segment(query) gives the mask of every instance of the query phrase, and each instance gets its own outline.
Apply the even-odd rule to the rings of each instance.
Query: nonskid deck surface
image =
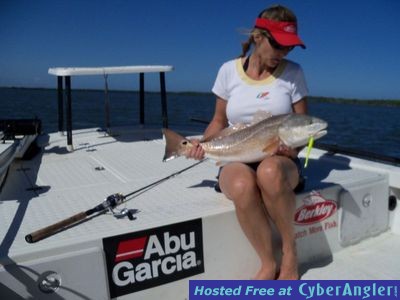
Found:
[[[400,261],[398,257],[398,252],[400,249],[400,236],[390,232],[386,232],[376,237],[370,238],[358,244],[349,247],[333,255],[334,256],[325,260],[302,266],[302,275],[301,279],[306,280],[399,280]]]
[[[31,260],[48,255],[56,255],[61,251],[66,252],[91,247],[102,247],[102,239],[106,237],[194,219],[227,214],[234,216],[234,206],[223,195],[214,191],[218,169],[214,162],[206,161],[157,185],[129,197],[127,203],[120,206],[139,210],[136,220],[116,219],[109,213],[96,216],[80,224],[58,233],[34,244],[27,244],[24,238],[26,234],[91,208],[99,204],[109,195],[116,193],[128,194],[193,165],[195,161],[182,158],[163,163],[164,143],[161,137],[161,131],[138,129],[113,129],[113,136],[109,136],[95,129],[87,129],[74,132],[74,152],[66,152],[66,137],[57,133],[41,136],[39,140],[45,150],[31,161],[17,161],[13,165],[5,186],[0,196],[0,235],[2,239],[0,247],[0,264],[6,264],[11,261],[17,263]],[[389,233],[385,233],[380,236],[368,240],[358,245],[351,246],[335,254],[332,260],[323,262],[319,265],[309,265],[304,268],[304,279],[340,278],[355,279],[364,278],[361,273],[364,263],[369,262],[365,269],[371,269],[366,278],[378,278],[395,279],[399,268],[395,253],[383,254],[387,248],[400,250],[400,237]],[[309,191],[337,183],[350,184],[356,179],[374,177],[375,174],[350,167],[346,159],[342,158],[336,163],[318,165],[316,160],[311,159],[306,173],[308,180],[306,187]],[[348,268],[349,263],[355,264],[361,268]]]
[[[1,252],[2,256],[27,255],[27,260],[34,252],[95,241],[107,236],[149,228],[227,211],[232,209],[232,204],[221,195],[215,193],[213,187],[218,169],[212,162],[206,161],[160,184],[132,196],[120,208],[126,207],[139,210],[136,220],[116,219],[110,214],[101,215],[81,224],[34,244],[27,244],[23,238],[26,234],[91,208],[102,202],[108,196],[115,193],[127,194],[139,189],[188,167],[197,162],[191,160],[179,159],[166,163],[162,162],[164,147],[162,140],[150,140],[156,137],[161,138],[160,131],[129,131],[115,132],[115,136],[106,136],[94,129],[74,132],[74,152],[67,152],[65,147],[66,139],[57,133],[42,137],[38,142],[46,145],[42,154],[30,161],[19,161],[13,165],[9,177],[0,197],[1,204],[0,215],[0,236],[6,237]]]

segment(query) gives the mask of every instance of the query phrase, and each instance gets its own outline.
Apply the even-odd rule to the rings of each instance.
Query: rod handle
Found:
[[[65,227],[73,224],[86,218],[87,214],[85,212],[81,212],[79,213],[74,215],[70,217],[58,222],[38,230],[31,233],[25,236],[25,240],[29,243],[33,243],[46,237],[56,232]]]

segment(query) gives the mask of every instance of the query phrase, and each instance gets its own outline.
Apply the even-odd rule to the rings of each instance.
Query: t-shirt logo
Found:
[[[258,94],[256,98],[258,99],[265,100],[268,98],[269,92],[262,92]]]

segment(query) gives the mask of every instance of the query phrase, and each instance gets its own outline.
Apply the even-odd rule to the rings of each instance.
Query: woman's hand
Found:
[[[203,159],[205,155],[205,151],[204,150],[201,146],[200,141],[197,139],[193,139],[189,141],[194,145],[186,155],[186,158],[190,159],[188,158],[199,160]]]
[[[296,158],[298,156],[298,152],[300,152],[296,149],[291,148],[283,144],[281,144],[278,149],[277,153],[276,154],[278,155],[285,156],[289,158]]]

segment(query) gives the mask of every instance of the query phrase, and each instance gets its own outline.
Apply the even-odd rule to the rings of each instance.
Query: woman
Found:
[[[227,126],[238,123],[249,123],[256,112],[262,109],[275,115],[289,113],[305,114],[307,110],[306,98],[307,88],[302,70],[299,65],[283,58],[296,46],[306,47],[297,35],[297,18],[289,9],[278,5],[269,8],[260,13],[247,43],[243,43],[243,52],[240,58],[226,62],[220,69],[212,91],[217,95],[215,112],[212,120],[204,133],[204,139],[212,136]],[[253,279],[298,279],[298,266],[294,233],[293,218],[295,207],[295,195],[293,191],[299,182],[298,149],[291,149],[281,146],[276,155],[267,158],[258,164],[230,163],[222,168],[219,178],[219,186],[226,197],[234,202],[237,217],[242,229],[261,260],[261,266]],[[277,266],[273,253],[269,219],[273,221],[282,239],[282,254],[281,265]],[[200,159],[204,156],[204,151],[196,140],[198,147],[189,152],[188,157]],[[253,47],[252,54],[246,54]]]

